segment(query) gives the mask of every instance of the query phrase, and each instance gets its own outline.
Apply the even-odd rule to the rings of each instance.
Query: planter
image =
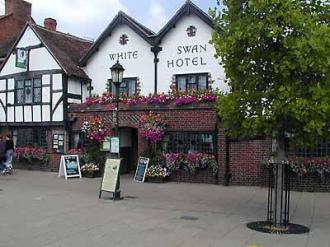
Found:
[[[217,176],[209,169],[200,169],[195,172],[196,173],[191,173],[182,169],[181,169],[172,173],[170,177],[170,180],[174,182],[196,183],[215,184],[217,184]]]
[[[82,177],[92,178],[96,178],[99,177],[99,172],[90,172],[88,173],[82,173]]]
[[[148,177],[144,180],[147,182],[154,183],[164,183],[168,182],[168,177]]]
[[[13,167],[16,169],[30,170],[47,171],[49,170],[49,166],[47,162],[42,161],[35,159],[30,160],[22,159],[18,159],[20,160],[15,159],[13,162]]]

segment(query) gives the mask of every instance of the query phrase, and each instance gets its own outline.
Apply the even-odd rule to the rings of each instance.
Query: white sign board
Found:
[[[60,177],[64,176],[66,178],[64,179],[77,177],[81,178],[81,174],[79,160],[79,156],[77,155],[62,155],[61,158],[60,164],[58,177]]]
[[[114,192],[116,191],[116,187],[118,179],[120,167],[121,160],[119,159],[107,159],[105,165],[104,169],[104,173],[101,186],[101,191]]]
[[[110,147],[111,149],[111,153],[119,153],[119,144],[120,146],[119,141],[119,137],[111,137],[111,143]]]

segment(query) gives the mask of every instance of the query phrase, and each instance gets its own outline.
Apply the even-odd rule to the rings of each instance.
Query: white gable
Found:
[[[48,51],[46,47],[39,48],[30,50],[29,63],[29,71],[38,70],[44,70],[61,69],[60,67],[52,56]],[[32,29],[28,26],[25,31],[23,35],[16,46],[16,48],[23,48],[31,46],[39,45],[41,42]],[[11,54],[9,58],[6,62],[1,72],[0,71],[0,76],[8,75],[27,71],[28,70],[16,67],[16,54]]]
[[[159,60],[158,68],[159,72],[158,87],[158,92],[167,92],[169,89],[173,75],[181,74],[204,73],[210,73],[211,79],[215,81],[213,85],[212,84],[213,89],[218,88],[224,91],[228,90],[227,86],[224,82],[225,77],[224,70],[219,64],[219,61],[214,56],[216,53],[215,48],[209,42],[211,39],[213,29],[196,15],[192,14],[181,19],[180,19],[174,28],[169,31],[162,40],[160,45],[163,49],[159,54]],[[188,37],[187,30],[191,26],[196,27],[196,35],[192,37]]]
[[[139,77],[141,84],[141,94],[147,94],[154,91],[154,75],[153,71],[154,65],[153,61],[154,55],[151,51],[151,45],[148,43],[127,25],[120,25],[114,29],[109,37],[105,39],[97,52],[95,52],[88,62],[84,69],[88,75],[92,80],[92,85],[94,89],[93,93],[102,94],[106,89],[107,79],[111,78],[110,68],[118,59],[125,69],[124,76],[125,78],[132,77]],[[127,36],[128,40],[126,45],[119,44],[120,39],[123,34]]]

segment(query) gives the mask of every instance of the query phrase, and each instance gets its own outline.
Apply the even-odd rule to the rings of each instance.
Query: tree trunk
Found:
[[[277,226],[285,224],[283,214],[284,216],[283,209],[284,211],[283,202],[283,196],[285,189],[285,183],[284,179],[285,169],[284,171],[287,161],[287,159],[285,153],[285,142],[284,133],[282,132],[283,133],[279,133],[276,139],[276,158],[273,165],[273,189],[274,193],[273,204],[272,206],[273,210],[272,224]]]

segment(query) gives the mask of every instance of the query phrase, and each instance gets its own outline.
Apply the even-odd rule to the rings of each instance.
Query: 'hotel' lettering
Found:
[[[168,68],[181,67],[185,66],[189,67],[191,65],[195,66],[202,65],[208,65],[204,62],[203,57],[195,57],[193,58],[186,58],[180,59],[182,58],[175,60],[168,60],[167,62]]]

